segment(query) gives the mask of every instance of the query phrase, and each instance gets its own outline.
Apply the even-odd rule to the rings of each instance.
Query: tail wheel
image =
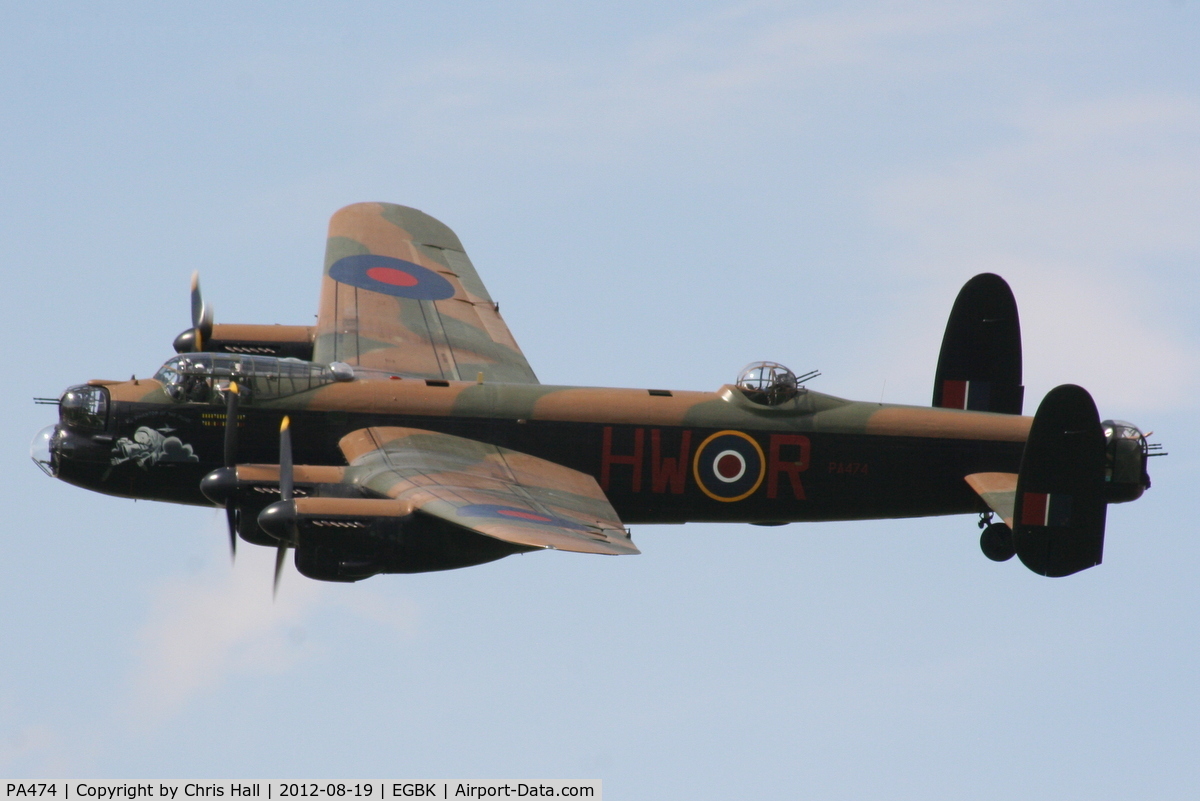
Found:
[[[1015,549],[1012,531],[1005,523],[996,522],[989,525],[983,530],[980,539],[980,546],[985,556],[994,561],[1001,562],[1011,559],[1015,554]]]

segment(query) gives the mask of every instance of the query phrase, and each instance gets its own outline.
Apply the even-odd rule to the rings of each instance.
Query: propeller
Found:
[[[260,527],[278,540],[274,578],[274,591],[276,595],[288,548],[298,544],[298,531],[296,523],[296,510],[294,500],[293,462],[289,417],[284,416],[280,430],[280,452],[279,475],[281,500],[266,507],[260,514],[258,520]]]
[[[236,483],[236,465],[238,422],[239,389],[236,381],[230,381],[226,394],[227,406],[224,439],[224,467],[234,473],[233,477]],[[230,540],[231,560],[236,558],[238,512],[235,495],[231,492],[226,500],[225,507]]]
[[[211,338],[213,326],[213,307],[204,302],[200,291],[198,270],[191,277],[191,307],[192,327],[179,335],[174,342],[174,347],[177,353],[194,352],[201,352],[206,342]]]
[[[288,416],[284,416],[281,424],[280,437],[280,484],[281,502],[288,504],[292,511],[290,526],[291,541],[295,543],[298,533],[295,523],[293,496],[293,473],[292,452],[290,432],[290,421]],[[287,539],[280,539],[277,550],[274,577],[273,595],[276,595],[289,542]]]
[[[226,418],[224,440],[224,466],[214,470],[204,477],[200,484],[201,493],[215,504],[225,507],[230,540],[231,558],[236,558],[237,525],[240,514],[236,502],[238,485],[236,465],[237,453],[238,408],[240,392],[236,381],[231,381],[226,392]]]

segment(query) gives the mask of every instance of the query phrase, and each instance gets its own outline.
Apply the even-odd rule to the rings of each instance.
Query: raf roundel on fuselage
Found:
[[[762,449],[752,437],[740,431],[727,430],[715,433],[702,442],[695,454],[693,465],[693,473],[697,483],[703,492],[712,499],[724,502],[739,501],[751,495],[761,484],[765,474],[765,462]]]
[[[431,270],[409,261],[375,254],[362,254],[342,258],[329,267],[329,276],[335,281],[382,294],[413,299],[434,301],[447,299],[455,295],[455,289],[449,281]]]

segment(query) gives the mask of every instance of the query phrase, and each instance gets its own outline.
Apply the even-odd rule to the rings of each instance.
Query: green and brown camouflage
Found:
[[[393,204],[371,203],[352,205],[334,214],[330,224],[312,360],[321,363],[341,362],[410,376],[452,380],[473,379],[482,374],[485,380],[520,383],[537,383],[534,375],[455,234],[447,226],[422,212]],[[427,297],[408,297],[367,290],[365,284],[387,289],[389,280],[414,281],[408,265],[415,265],[445,279],[447,291],[437,292],[443,284],[431,284]],[[381,257],[378,261],[365,260],[366,272],[382,271],[382,282],[367,275],[359,287],[334,279],[329,272],[339,264],[346,265],[355,257]]]
[[[849,401],[792,384],[769,396],[746,384],[725,385],[713,392],[539,385],[453,231],[422,212],[389,204],[355,204],[332,217],[316,327],[213,325],[207,341],[221,343],[221,352],[184,353],[166,363],[154,379],[92,382],[64,393],[44,463],[60,479],[108,494],[194,504],[233,504],[238,534],[250,542],[272,546],[276,539],[256,523],[263,509],[280,502],[279,424],[288,415],[295,456],[295,499],[286,503],[298,534],[297,565],[307,576],[351,581],[381,572],[407,572],[465,566],[536,548],[611,554],[637,553],[626,524],[707,521],[765,524],[996,512],[1013,527],[1015,488],[1034,417],[1006,413]],[[1141,461],[1117,470],[1138,485],[1111,489],[1108,502],[1134,499],[1145,486],[1145,441],[1120,458]],[[265,341],[301,347],[309,336],[313,360],[279,359],[250,349]],[[228,405],[231,380],[240,386],[237,406]],[[235,453],[228,453],[227,429],[233,430]],[[958,393],[967,406],[966,376]],[[1124,438],[1142,437],[1132,426]]]

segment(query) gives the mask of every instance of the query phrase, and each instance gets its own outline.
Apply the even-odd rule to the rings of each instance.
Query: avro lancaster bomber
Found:
[[[49,475],[109,495],[225,508],[233,550],[239,540],[277,549],[275,585],[289,548],[301,574],[325,581],[355,581],[381,573],[408,573],[465,567],[540,548],[613,555],[638,553],[626,525],[700,521],[780,525],[793,522],[978,514],[983,553],[999,562],[1014,556],[1042,576],[1065,576],[1101,563],[1107,505],[1135,500],[1150,486],[1146,460],[1155,448],[1135,425],[1100,418],[1090,395],[1079,386],[1063,385],[1046,394],[1033,417],[1023,416],[1022,356],[1018,310],[1008,285],[996,275],[980,274],[964,285],[949,315],[929,408],[851,401],[814,391],[779,363],[757,362],[715,392],[540,385],[453,231],[423,212],[393,204],[365,203],[342,208],[331,219],[316,326],[216,324],[193,276],[191,327],[175,338],[175,355],[151,379],[97,380],[69,388],[57,401],[60,420],[35,437],[33,458]]]

